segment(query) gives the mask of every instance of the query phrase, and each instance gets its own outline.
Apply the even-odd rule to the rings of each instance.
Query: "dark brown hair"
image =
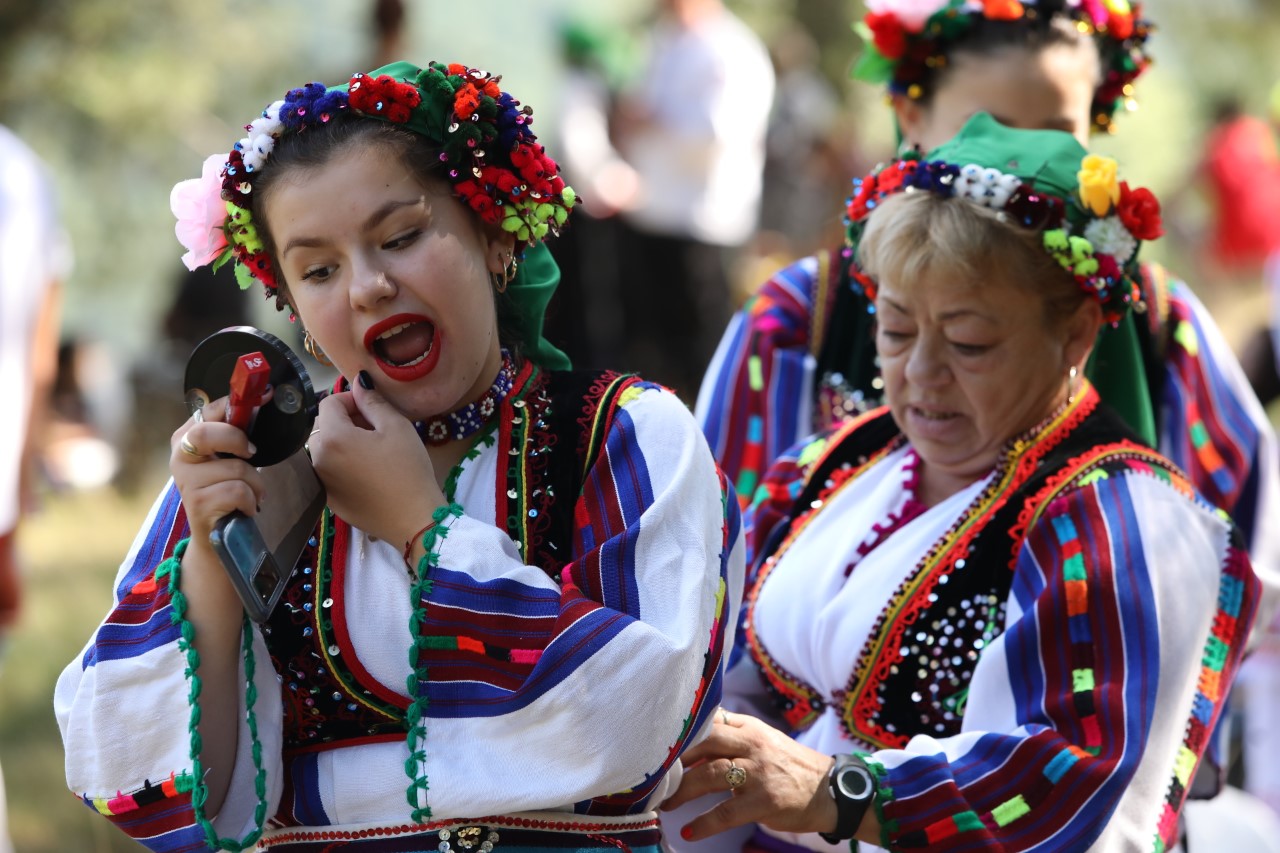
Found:
[[[948,44],[942,54],[943,61],[925,66],[921,76],[914,82],[919,88],[918,102],[927,107],[958,63],[967,57],[985,58],[1007,51],[1022,50],[1034,55],[1054,46],[1080,47],[1089,45],[1097,58],[1098,77],[1094,84],[1101,82],[1102,60],[1098,55],[1096,42],[1092,36],[1079,30],[1074,20],[1063,14],[1047,13],[1028,6],[1024,17],[1013,20],[995,20],[979,17],[961,34]]]

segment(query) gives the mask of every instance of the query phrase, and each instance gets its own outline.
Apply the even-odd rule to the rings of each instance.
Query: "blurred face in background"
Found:
[[[1072,43],[1055,43],[1039,49],[1005,46],[986,54],[959,51],[948,57],[949,65],[929,100],[918,101],[902,96],[894,97],[894,107],[904,139],[926,153],[954,136],[976,112],[988,112],[1004,125],[1021,129],[1049,129],[1069,132],[1087,146],[1090,137],[1092,100],[1100,75],[1097,49],[1089,39],[1082,38]]]

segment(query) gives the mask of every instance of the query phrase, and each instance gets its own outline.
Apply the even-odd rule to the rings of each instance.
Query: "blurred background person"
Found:
[[[167,460],[164,438],[189,414],[182,393],[186,362],[197,345],[211,334],[231,326],[256,325],[250,306],[240,295],[231,266],[224,266],[216,271],[208,266],[190,270],[180,266],[174,272],[171,298],[158,323],[158,340],[151,357],[138,361],[129,373],[128,380],[134,407],[140,414],[121,446],[121,466],[116,485],[131,493],[145,484],[148,474]],[[302,357],[301,341],[289,339],[287,343]]]
[[[405,46],[406,9],[403,0],[373,0],[371,19],[374,38],[373,65],[377,67],[394,61],[404,54]]]
[[[69,246],[59,220],[54,194],[41,162],[32,150],[5,127],[0,126],[0,388],[4,389],[6,414],[0,421],[0,642],[5,642],[16,623],[20,609],[22,580],[16,535],[22,516],[34,506],[34,477],[56,372],[61,282],[69,270]],[[0,851],[11,851],[3,784],[0,778]]]
[[[548,308],[544,332],[580,368],[594,368],[620,363],[623,328],[617,300],[621,297],[617,213],[635,204],[641,178],[614,146],[609,125],[615,106],[618,57],[626,54],[618,35],[583,19],[570,17],[561,22],[557,33],[563,70],[556,88],[557,106],[551,126],[563,176],[579,194],[580,202],[573,225],[549,246],[560,268],[560,284]]]
[[[818,43],[800,23],[792,22],[768,42],[776,77],[776,91],[767,129],[759,236],[788,259],[799,258],[840,238],[841,218],[832,215],[847,193],[848,176],[872,164],[859,162],[854,146],[842,141],[853,136],[842,120],[844,106],[837,89],[820,68]]]
[[[718,0],[662,0],[660,18],[653,27],[645,69],[623,105],[616,131],[620,150],[639,176],[638,197],[622,214],[620,253],[625,350],[619,366],[668,385],[691,402],[701,377],[732,310],[731,278],[742,249],[757,228],[761,198],[765,136],[776,81],[763,40]]]
[[[1211,106],[1211,120],[1203,138],[1199,155],[1168,203],[1174,235],[1190,248],[1201,286],[1200,293],[1209,311],[1233,333],[1228,343],[1239,353],[1242,368],[1264,406],[1280,394],[1280,382],[1275,375],[1270,322],[1264,308],[1269,297],[1265,283],[1268,257],[1280,250],[1280,156],[1274,127],[1266,119],[1247,110],[1240,94],[1233,92],[1217,96]]]

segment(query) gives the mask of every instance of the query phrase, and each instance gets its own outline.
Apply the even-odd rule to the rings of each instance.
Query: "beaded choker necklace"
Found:
[[[498,406],[510,392],[513,386],[516,371],[509,352],[503,348],[502,353],[503,362],[493,384],[482,397],[452,412],[415,422],[415,428],[424,441],[432,445],[441,445],[450,441],[468,438],[478,432],[496,412]]]

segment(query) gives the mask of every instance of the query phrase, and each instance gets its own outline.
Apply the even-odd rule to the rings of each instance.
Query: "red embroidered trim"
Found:
[[[1185,475],[1170,462],[1151,449],[1128,440],[1117,443],[1094,448],[1068,461],[1063,470],[1051,477],[1037,494],[1025,504],[1016,522],[1009,532],[1011,539],[1011,559],[1016,560],[1022,546],[1028,528],[1034,524],[1048,507],[1049,502],[1060,492],[1066,490],[1075,481],[1103,462],[1116,458],[1142,462],[1163,469],[1170,474],[1171,485],[1181,493],[1190,497],[1194,493]]]
[[[1059,414],[1011,441],[998,467],[1001,472],[920,562],[915,572],[903,582],[872,628],[873,647],[864,650],[854,670],[842,699],[842,722],[849,736],[883,747],[900,747],[908,740],[907,736],[890,732],[874,722],[878,710],[877,691],[898,659],[903,637],[907,629],[930,604],[929,599],[942,578],[952,575],[956,564],[989,520],[1034,473],[1041,460],[1068,435],[1096,408],[1099,398],[1092,386],[1086,384],[1082,393]]]
[[[896,662],[906,628],[929,606],[929,596],[936,588],[940,579],[949,576],[987,522],[1034,473],[1039,462],[1095,409],[1099,400],[1096,390],[1087,383],[1079,396],[1054,417],[1010,441],[997,468],[1001,471],[921,560],[913,574],[902,583],[871,628],[871,646],[863,651],[853,670],[846,689],[837,695],[844,729],[849,736],[880,748],[902,747],[909,738],[889,731],[874,722],[878,711],[877,691]],[[754,608],[761,588],[774,566],[829,496],[901,444],[902,438],[863,464],[838,471],[813,507],[797,518],[782,543],[763,565],[748,595],[745,634],[752,655],[767,681],[790,705],[783,715],[796,730],[809,727],[827,703],[820,693],[786,670],[768,655],[753,628]],[[850,421],[831,438],[823,457],[827,456],[873,412]]]
[[[781,556],[826,502],[864,471],[887,456],[906,441],[900,436],[883,449],[862,461],[860,465],[839,469],[833,472],[811,507],[795,518],[783,542],[761,567],[745,595],[746,615],[744,621],[744,630],[749,652],[768,684],[782,696],[786,705],[782,715],[796,732],[807,729],[818,717],[825,705],[819,692],[786,670],[767,652],[754,627],[754,614],[760,591]],[[833,450],[851,433],[873,418],[882,414],[883,409],[877,409],[854,418],[828,438],[824,452],[808,467],[808,471],[817,470]]]

